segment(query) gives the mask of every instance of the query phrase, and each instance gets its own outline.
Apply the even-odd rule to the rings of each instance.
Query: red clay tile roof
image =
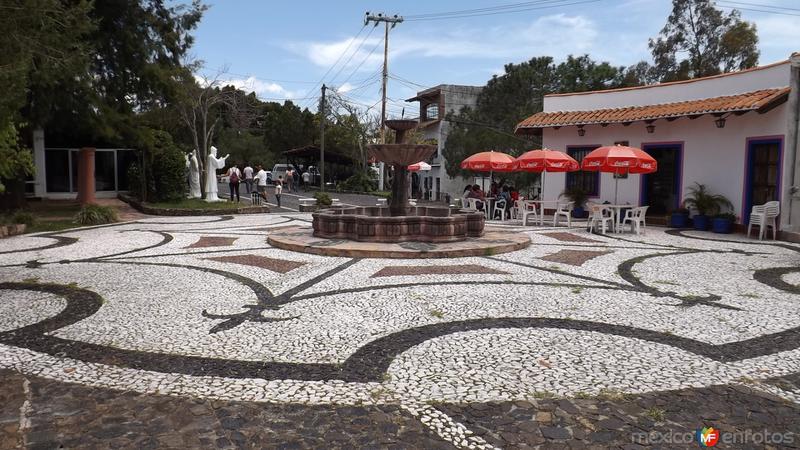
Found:
[[[789,87],[781,88],[767,89],[734,95],[671,103],[580,111],[539,112],[517,124],[516,133],[525,133],[541,128],[579,125],[621,123],[702,115],[753,111],[765,112],[788,98]]]

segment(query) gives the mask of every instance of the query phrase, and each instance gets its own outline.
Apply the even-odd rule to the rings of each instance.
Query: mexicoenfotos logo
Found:
[[[719,442],[720,434],[718,430],[712,427],[704,427],[701,429],[696,429],[696,438],[698,442],[701,447],[713,447]]]

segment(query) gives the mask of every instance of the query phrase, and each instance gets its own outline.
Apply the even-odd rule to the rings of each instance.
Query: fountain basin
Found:
[[[428,242],[451,242],[464,240],[470,237],[479,237],[483,235],[485,220],[484,213],[439,207],[408,207],[407,214],[400,216],[392,216],[389,207],[338,207],[318,211],[312,214],[313,220],[313,236],[331,239],[346,239],[363,242],[382,242],[386,243],[411,241]]]

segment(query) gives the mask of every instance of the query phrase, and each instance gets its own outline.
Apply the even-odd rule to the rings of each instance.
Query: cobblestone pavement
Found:
[[[140,219],[132,222],[10,238],[0,242],[0,448],[526,448],[691,447],[694,430],[710,426],[724,433],[718,448],[742,448],[723,439],[745,439],[747,448],[787,448],[800,446],[800,246],[683,230],[648,229],[646,235],[595,236],[577,228],[522,228],[510,221],[500,226],[509,233],[530,235],[532,245],[524,250],[495,256],[425,260],[332,258],[271,248],[264,238],[273,231],[308,225],[309,215],[271,215]]]

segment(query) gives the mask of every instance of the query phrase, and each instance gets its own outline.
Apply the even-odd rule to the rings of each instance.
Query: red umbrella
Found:
[[[475,154],[463,160],[460,166],[463,169],[486,172],[490,172],[490,179],[493,179],[493,172],[510,172],[514,170],[514,158],[507,154],[500,152],[489,151]]]
[[[488,172],[512,172],[515,159],[506,153],[489,151],[475,154],[463,160],[460,166],[463,169]]]
[[[531,172],[560,172],[577,171],[580,167],[579,163],[574,159],[568,155],[562,152],[548,149],[543,149],[539,150],[531,150],[516,158],[514,166],[515,170]]]
[[[565,153],[548,149],[542,149],[540,150],[531,150],[516,158],[514,166],[515,170],[530,172],[538,172],[542,173],[542,177],[541,184],[543,193],[545,172],[570,172],[579,170],[580,164],[574,159]]]
[[[417,163],[409,165],[407,169],[407,170],[412,171],[430,171],[432,167],[430,165],[423,161]]]
[[[617,174],[625,174],[629,173],[638,174],[654,173],[657,169],[657,161],[648,154],[640,149],[623,146],[616,145],[597,148],[583,158],[582,169],[586,171],[592,171],[609,172]],[[617,201],[617,185],[618,179],[615,178],[615,204]]]

